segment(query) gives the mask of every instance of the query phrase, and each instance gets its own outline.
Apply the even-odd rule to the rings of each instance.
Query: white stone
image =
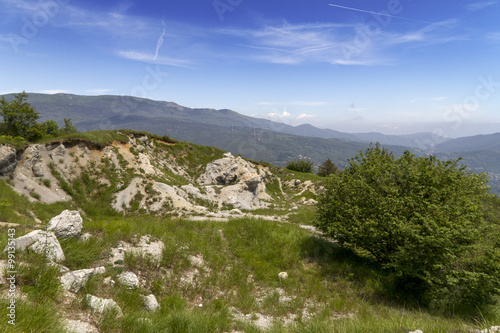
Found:
[[[142,300],[143,300],[145,309],[148,311],[155,311],[159,309],[160,307],[160,306],[154,294],[151,294],[147,296],[141,296]]]
[[[288,273],[286,272],[280,272],[278,275],[279,278],[283,280],[286,280],[288,277]]]
[[[52,218],[49,222],[49,226],[46,231],[53,231],[58,238],[76,238],[80,237],[81,232],[83,224],[83,221],[78,211],[65,210],[57,216]]]
[[[123,272],[122,274],[118,275],[118,279],[120,283],[130,288],[135,288],[139,287],[140,282],[138,277],[135,273],[131,272],[127,271],[129,272]]]
[[[65,322],[65,326],[68,333],[99,333],[98,329],[89,323],[78,320],[74,320],[66,319]]]
[[[79,292],[83,288],[90,278],[94,273],[94,269],[81,269],[83,270],[72,271],[65,274],[60,277],[63,289],[75,293]]]
[[[95,296],[91,295],[87,294],[89,295],[86,295],[86,300],[89,307],[94,311],[99,313],[103,313],[105,310],[109,310],[114,309],[117,311],[119,316],[122,316],[123,314],[121,309],[115,301],[111,299],[107,299],[99,298]]]
[[[24,251],[28,248],[39,254],[45,254],[49,260],[56,262],[60,262],[65,260],[65,257],[63,251],[57,238],[53,232],[47,232],[40,230],[35,230],[31,232],[14,240],[16,250]],[[5,253],[7,251],[7,247],[4,250]]]

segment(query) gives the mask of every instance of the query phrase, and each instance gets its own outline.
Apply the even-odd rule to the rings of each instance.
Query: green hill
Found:
[[[498,306],[487,309],[478,318],[459,315],[443,316],[429,310],[397,301],[384,286],[385,272],[365,254],[341,249],[334,241],[320,236],[312,226],[315,216],[314,200],[321,189],[323,178],[310,174],[295,173],[271,165],[247,161],[217,149],[137,131],[99,131],[71,134],[43,143],[17,148],[17,166],[0,180],[0,248],[5,248],[14,229],[16,238],[37,230],[47,230],[50,220],[67,208],[82,216],[83,228],[78,236],[58,239],[65,258],[56,264],[47,263],[47,253],[31,246],[27,251],[15,250],[17,294],[21,296],[16,302],[16,327],[7,323],[10,284],[1,277],[0,294],[0,332],[64,332],[66,326],[84,322],[103,332],[392,332],[420,329],[425,332],[444,332],[482,330],[500,323]],[[92,309],[92,297],[114,300],[117,306],[101,313]],[[493,199],[488,204],[489,219],[497,221],[500,204]],[[145,309],[145,299],[152,295],[158,301],[159,309],[151,311]],[[290,139],[277,137],[270,141],[279,149]],[[137,284],[129,285],[124,276],[137,276]],[[248,137],[258,142],[259,132],[249,131]],[[5,265],[9,255],[3,252],[0,264]],[[248,199],[248,207],[235,207]],[[154,255],[153,248],[162,244],[161,250]],[[74,284],[82,277],[87,277],[82,285]]]

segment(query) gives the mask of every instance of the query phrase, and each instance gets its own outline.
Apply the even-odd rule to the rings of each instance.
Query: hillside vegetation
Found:
[[[48,258],[34,250],[16,251],[16,327],[1,319],[0,332],[65,332],[69,320],[87,323],[101,332],[407,332],[419,329],[425,332],[448,332],[482,330],[500,324],[500,307],[494,304],[464,312],[438,312],[414,303],[406,303],[387,290],[387,282],[392,276],[365,252],[340,246],[335,240],[321,236],[313,226],[316,220],[316,201],[324,192],[324,178],[308,173],[294,172],[264,163],[245,160],[213,147],[207,147],[141,132],[120,130],[65,134],[34,145],[0,146],[6,152],[14,153],[17,162],[14,168],[5,167],[0,182],[0,248],[5,248],[9,240],[8,229],[14,229],[16,238],[35,230],[46,230],[51,219],[65,210],[78,211],[84,221],[80,237],[59,239],[65,259],[49,266]],[[84,270],[91,273],[81,289],[67,290],[58,282],[66,273]],[[498,198],[489,197],[482,202],[482,214],[491,226],[500,224],[500,204]],[[88,295],[114,300],[119,308],[110,308],[101,313],[92,309]],[[0,317],[7,318],[10,286],[4,275],[0,293]],[[154,257],[126,250],[163,244],[158,256]],[[152,312],[144,309],[144,297],[151,295],[158,301],[159,308]],[[131,287],[122,281],[123,273],[134,273],[138,278],[138,284]],[[5,267],[7,256],[4,252],[0,262]]]

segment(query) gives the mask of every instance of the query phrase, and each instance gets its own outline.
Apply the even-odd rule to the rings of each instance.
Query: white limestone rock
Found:
[[[60,214],[52,218],[49,222],[49,227],[46,229],[49,231],[53,231],[58,238],[66,239],[67,238],[79,238],[82,230],[83,221],[78,211],[65,210]]]
[[[142,300],[143,300],[145,309],[148,311],[152,312],[157,310],[161,307],[160,306],[154,294],[151,294],[147,296],[141,296]]]
[[[53,232],[48,232],[40,230],[35,230],[25,235],[20,237],[19,237],[14,240],[16,250],[25,251],[23,250],[30,249],[39,254],[45,254],[49,260],[56,262],[61,262],[65,260],[64,254],[60,244],[56,236]],[[3,250],[6,252],[10,244]]]
[[[102,313],[107,310],[115,310],[118,312],[118,316],[120,317],[124,314],[123,313],[121,309],[115,301],[111,299],[107,299],[99,298],[95,296],[88,294],[86,296],[86,300],[89,307],[94,311],[98,313]]]
[[[139,287],[140,283],[138,276],[134,273],[129,271],[125,272],[124,272],[117,277],[120,283],[130,288],[130,289]]]

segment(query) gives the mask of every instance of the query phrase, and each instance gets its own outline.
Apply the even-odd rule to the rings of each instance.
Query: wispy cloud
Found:
[[[467,9],[470,11],[478,11],[486,8],[496,4],[498,2],[496,1],[484,1],[482,2],[478,2],[472,3],[467,5]]]
[[[159,52],[160,49],[163,44],[164,40],[163,38],[164,38],[166,31],[165,22],[163,18],[162,21],[162,25],[163,29],[162,33],[157,42],[156,50],[155,55],[153,59],[155,61],[157,60]]]
[[[487,36],[487,40],[488,39],[492,41],[500,41],[500,31],[498,32],[489,33]]]
[[[311,107],[318,106],[324,106],[328,104],[328,103],[320,101],[315,101],[307,102],[301,101],[281,102],[265,101],[261,101],[263,102],[258,102],[257,105],[262,106],[307,106]]]
[[[83,92],[90,94],[97,94],[95,95],[105,94],[110,92],[114,90],[112,89],[88,89]]]
[[[326,24],[322,23],[294,25],[286,22],[279,25],[269,25],[256,29],[246,30],[230,29],[222,29],[217,32],[221,34],[229,35],[241,41],[238,45],[244,48],[240,56],[249,60],[281,64],[326,63],[340,65],[385,65],[390,64],[394,61],[391,56],[391,49],[401,44],[424,47],[429,45],[449,42],[463,39],[463,31],[457,32],[458,21],[451,19],[435,23],[425,23],[422,28],[405,31],[392,32],[389,27],[372,34],[368,37],[362,33],[367,27],[363,24]],[[364,40],[361,46],[358,40]]]
[[[45,94],[54,94],[65,93],[69,93],[69,90],[59,89],[53,89],[51,90],[41,90],[40,93]]]
[[[120,57],[132,60],[150,63],[179,67],[188,68],[192,68],[192,64],[191,61],[184,59],[179,59],[168,57],[162,56],[164,57],[158,57],[137,51],[133,51],[129,50],[130,51],[119,51],[118,54]]]

